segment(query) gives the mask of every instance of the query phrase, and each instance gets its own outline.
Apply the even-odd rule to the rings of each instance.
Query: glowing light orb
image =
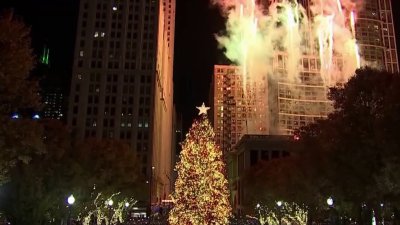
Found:
[[[70,205],[73,205],[75,201],[75,197],[71,194],[67,199],[67,203]]]

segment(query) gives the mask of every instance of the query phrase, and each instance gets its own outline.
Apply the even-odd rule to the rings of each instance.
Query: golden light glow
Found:
[[[194,122],[182,145],[182,151],[180,157],[180,162],[178,162],[175,169],[178,173],[178,177],[175,184],[175,191],[172,196],[174,205],[169,215],[169,223],[172,225],[196,225],[217,224],[221,225],[228,224],[228,219],[231,213],[231,208],[229,201],[228,183],[225,177],[225,166],[222,156],[222,152],[216,144],[214,139],[215,135],[209,122],[206,115],[202,114],[200,119]]]

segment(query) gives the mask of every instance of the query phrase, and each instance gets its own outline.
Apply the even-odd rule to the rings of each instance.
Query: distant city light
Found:
[[[13,119],[19,119],[19,114],[15,113],[10,117]]]
[[[32,119],[36,119],[34,120],[40,119],[40,116],[38,114],[34,114],[36,115],[33,115]]]
[[[49,65],[49,49],[45,47],[44,47],[42,56],[40,58],[40,62],[46,65]]]

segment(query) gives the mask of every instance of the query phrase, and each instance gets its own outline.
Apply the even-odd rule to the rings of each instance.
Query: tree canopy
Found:
[[[400,125],[400,76],[396,74],[365,68],[356,71],[355,75],[346,84],[337,86],[330,89],[329,98],[333,102],[334,110],[327,118],[304,127],[296,133],[300,138],[292,155],[288,158],[266,163],[254,169],[257,173],[250,173],[248,180],[253,180],[257,185],[252,188],[258,190],[252,199],[262,198],[277,199],[304,204],[313,209],[318,209],[318,206],[326,207],[325,199],[331,196],[335,199],[336,209],[349,216],[357,217],[362,205],[379,212],[379,206],[383,203],[388,207],[398,207],[400,203],[399,199],[400,175],[399,169],[400,161],[400,133],[398,129]],[[261,181],[256,177],[266,177],[265,181]]]
[[[30,29],[25,25],[21,19],[15,17],[12,11],[6,11],[0,15],[0,97],[0,113],[3,115],[8,115],[16,110],[39,107],[40,100],[37,81],[30,79],[30,71],[34,68],[35,62],[35,58],[32,52],[31,46]]]
[[[143,193],[140,192],[145,184],[139,172],[139,164],[133,151],[125,143],[114,140],[90,140],[75,146],[71,141],[69,133],[59,121],[43,121],[45,133],[45,140],[46,154],[36,155],[29,164],[19,163],[11,170],[10,181],[3,186],[2,208],[15,224],[42,224],[53,219],[59,220],[65,217],[67,210],[66,198],[72,194],[76,197],[76,202],[73,208],[73,218],[84,217],[93,210],[97,210],[98,205],[94,205],[95,201],[103,202],[112,196],[116,196],[113,201],[117,202],[117,198],[122,199],[139,199]]]
[[[35,122],[29,119],[10,120],[12,113],[29,109],[35,109],[40,108],[38,90],[38,82],[30,78],[30,71],[33,69],[35,60],[31,48],[30,30],[21,20],[15,17],[12,11],[6,11],[0,15],[0,121],[1,125],[0,130],[0,184],[8,181],[9,171],[17,162],[22,161],[27,164],[34,155],[43,154],[44,148],[41,140],[43,131],[42,127]]]

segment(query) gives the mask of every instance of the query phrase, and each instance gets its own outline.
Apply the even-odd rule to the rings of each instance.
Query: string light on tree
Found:
[[[199,108],[199,118],[195,120],[185,140],[182,144],[182,151],[180,156],[180,160],[177,164],[175,169],[178,173],[178,177],[175,184],[175,191],[172,196],[174,206],[169,215],[169,224],[174,225],[202,225],[215,224],[224,225],[228,224],[228,219],[231,214],[231,207],[229,203],[229,194],[227,186],[228,184],[225,174],[225,165],[223,161],[222,152],[215,142],[215,135],[207,117],[207,110],[210,109],[203,104]]]

